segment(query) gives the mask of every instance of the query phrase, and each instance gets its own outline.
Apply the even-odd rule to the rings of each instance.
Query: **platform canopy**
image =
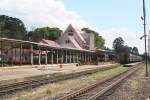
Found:
[[[84,49],[71,48],[65,47],[57,47],[46,44],[34,42],[28,41],[19,40],[13,39],[4,38],[0,38],[0,41],[1,43],[4,47],[11,46],[16,47],[14,46],[19,46],[21,43],[24,47],[29,48],[31,44],[32,45],[33,45],[35,49],[37,48],[38,50],[39,47],[43,47],[40,49],[51,48],[56,49],[71,50],[79,51],[83,52],[81,51],[86,52],[90,52],[94,53],[94,51],[92,51]],[[1,44],[0,46],[1,49]]]

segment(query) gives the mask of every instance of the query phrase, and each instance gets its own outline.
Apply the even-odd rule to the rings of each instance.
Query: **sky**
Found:
[[[25,23],[26,27],[28,30],[32,30],[38,27],[48,26],[51,27],[58,27],[64,30],[69,24],[73,24],[74,27],[80,28],[87,27],[96,31],[105,39],[106,45],[107,47],[112,48],[112,44],[114,39],[120,36],[123,38],[126,44],[132,47],[134,46],[138,47],[140,53],[144,53],[144,40],[140,40],[139,38],[143,35],[143,24],[141,19],[142,13],[142,0],[0,0],[0,15],[4,14],[9,16],[16,17],[20,19]],[[150,9],[149,4],[150,6],[150,0],[145,0],[146,1],[147,19],[147,29],[149,29],[150,25]]]

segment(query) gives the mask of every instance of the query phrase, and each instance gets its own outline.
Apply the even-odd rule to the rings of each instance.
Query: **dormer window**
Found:
[[[67,45],[69,43],[71,42],[68,40],[65,41]]]
[[[68,35],[73,36],[73,33],[69,32]]]
[[[73,33],[74,32],[71,28],[70,30],[67,31]]]
[[[73,36],[73,30],[69,29],[71,30],[68,30],[68,35]]]

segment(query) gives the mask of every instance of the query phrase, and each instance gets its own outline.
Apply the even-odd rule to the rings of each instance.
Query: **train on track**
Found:
[[[138,62],[142,61],[142,56],[130,53],[128,53],[123,55],[122,55],[118,58],[120,58],[119,61],[120,59],[120,63],[126,64],[129,63]]]

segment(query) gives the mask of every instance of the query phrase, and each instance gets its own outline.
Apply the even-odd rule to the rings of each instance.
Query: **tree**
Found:
[[[0,15],[0,36],[2,37],[9,38],[20,39],[24,39],[27,32],[24,24],[20,19],[11,17],[4,15]]]
[[[101,48],[104,49],[105,47],[105,41],[102,36],[99,36],[99,33],[94,31],[95,30],[92,30],[88,28],[83,28],[82,31],[85,31],[87,33],[93,33],[94,35],[95,41],[95,45],[97,48]]]
[[[123,41],[122,37],[119,37],[115,39],[113,43],[113,47],[116,53],[118,54],[122,53],[122,52],[124,48],[124,39]]]
[[[119,37],[114,40],[113,45],[114,50],[118,56],[120,61],[120,63],[127,63],[128,62],[128,58],[131,51],[132,51],[132,47],[130,47],[126,45],[124,45],[125,43],[123,39],[121,38],[123,37]]]
[[[55,28],[43,27],[42,28],[38,28],[33,31],[32,31],[28,33],[28,37],[29,37],[31,41],[39,41],[43,39],[56,40],[61,36],[61,34],[63,31],[58,28],[54,27]]]
[[[30,31],[29,33],[28,31],[27,40],[37,42],[43,39],[42,36],[43,38],[42,34],[36,33],[38,32]]]
[[[134,54],[139,54],[138,48],[137,47],[133,47],[132,52]]]

